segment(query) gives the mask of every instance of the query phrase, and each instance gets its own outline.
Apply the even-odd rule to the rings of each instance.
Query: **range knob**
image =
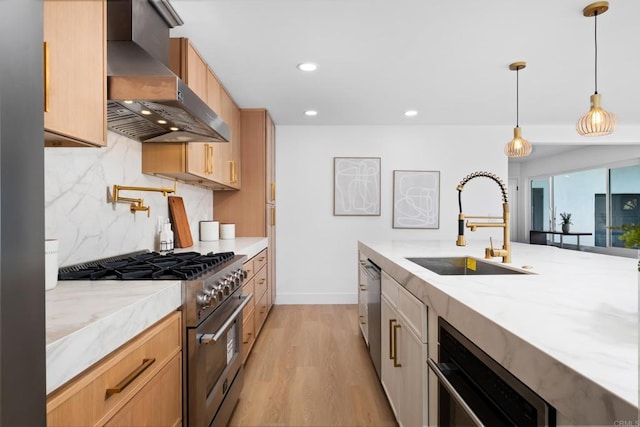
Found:
[[[196,300],[197,298],[197,303],[203,308],[207,308],[210,304],[211,300],[211,296],[208,294],[204,292],[199,292],[197,295]]]

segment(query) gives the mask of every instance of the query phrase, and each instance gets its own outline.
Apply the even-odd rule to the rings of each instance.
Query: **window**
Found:
[[[582,236],[580,244],[586,246],[611,247],[624,247],[624,242],[619,240],[622,230],[612,230],[609,226],[619,226],[625,224],[637,224],[640,220],[640,165],[612,168],[603,168],[553,175],[548,177],[531,180],[531,230],[560,230],[560,213],[565,212],[571,213],[571,232],[591,232],[593,236]]]

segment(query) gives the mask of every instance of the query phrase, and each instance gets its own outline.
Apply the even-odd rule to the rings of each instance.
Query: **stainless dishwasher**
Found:
[[[367,297],[368,325],[368,340],[370,356],[379,378],[381,374],[381,269],[374,263],[367,258],[360,263],[361,274],[366,280]]]

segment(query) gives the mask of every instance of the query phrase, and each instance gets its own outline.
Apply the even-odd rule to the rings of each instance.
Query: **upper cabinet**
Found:
[[[171,177],[187,182],[196,183],[219,190],[231,190],[240,188],[240,141],[241,123],[240,110],[188,38],[172,38],[170,42],[170,68],[217,114],[226,122],[230,129],[230,141],[226,143],[153,143],[143,144],[142,151],[143,161],[142,172]]]
[[[82,145],[105,146],[107,142],[106,135],[106,0],[85,1],[67,0],[45,0],[43,5],[44,19],[44,106],[45,146],[77,146]]]

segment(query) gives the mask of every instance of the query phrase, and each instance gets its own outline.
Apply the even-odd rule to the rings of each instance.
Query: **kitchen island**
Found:
[[[71,379],[182,305],[181,281],[176,280],[160,281],[141,280],[131,281],[88,281],[59,281],[55,289],[46,292],[46,349],[47,395]],[[251,258],[267,247],[267,238],[251,238],[246,237],[212,242],[195,242],[193,247],[176,249],[176,253],[193,251],[203,253],[233,251]]]
[[[360,253],[369,258],[428,307],[429,357],[437,360],[438,315],[442,317],[549,403],[557,410],[558,425],[612,425],[617,421],[638,420],[638,274],[635,259],[564,250],[554,247],[512,243],[512,266],[517,269],[527,265],[526,271],[535,274],[475,276],[444,276],[436,274],[410,261],[404,257],[431,257],[470,256],[482,259],[486,242],[470,242],[464,247],[457,247],[454,241],[381,241],[357,243]],[[430,412],[436,412],[432,396],[436,383],[429,377]],[[436,422],[430,414],[430,423]]]

